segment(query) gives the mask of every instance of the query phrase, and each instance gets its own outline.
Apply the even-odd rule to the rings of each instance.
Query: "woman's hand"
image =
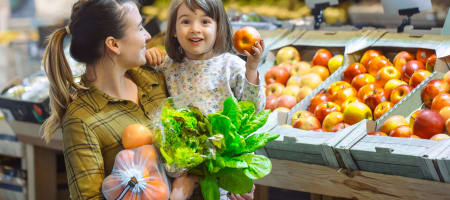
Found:
[[[199,182],[199,177],[193,175],[189,175],[185,174],[175,179],[175,180],[172,185],[172,190],[170,196],[170,200],[183,200],[188,199],[192,195],[194,190]]]
[[[249,193],[243,194],[231,194],[231,193],[227,196],[231,199],[229,200],[253,200],[254,198],[254,194],[255,186],[254,184],[252,189]]]
[[[249,82],[255,84],[259,84],[258,81],[258,77],[257,68],[259,63],[262,58],[262,57],[264,50],[264,43],[262,40],[259,42],[257,41],[253,47],[252,48],[252,49],[254,53],[253,55],[246,51],[243,53],[247,56],[246,69],[246,77]]]
[[[149,64],[152,66],[156,66],[162,64],[164,61],[166,56],[166,52],[159,48],[153,47],[151,48],[146,50],[146,54],[145,54],[148,65]]]

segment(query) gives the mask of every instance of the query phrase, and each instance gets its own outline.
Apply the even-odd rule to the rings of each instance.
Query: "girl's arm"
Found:
[[[68,182],[70,194],[70,199],[104,199],[101,189],[102,183],[105,175],[104,168],[104,163],[98,139],[88,126],[80,119],[70,119],[64,122],[63,128],[64,157],[68,178]]]
[[[253,47],[252,48],[254,52],[253,55],[248,52],[249,51],[245,51],[245,55],[247,56],[247,61],[245,66],[246,68],[246,77],[249,82],[253,84],[258,85],[259,81],[257,69],[258,65],[262,58],[262,55],[264,51],[264,43],[261,39],[261,43],[257,41]]]
[[[146,50],[146,54],[145,54],[148,64],[150,64],[152,66],[156,66],[162,64],[164,61],[166,56],[166,52],[165,51],[161,49],[156,47],[152,47],[152,48]]]

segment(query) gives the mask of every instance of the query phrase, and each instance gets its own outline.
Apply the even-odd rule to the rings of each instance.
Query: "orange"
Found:
[[[109,199],[116,199],[121,193],[125,187],[126,186],[120,185],[121,183],[119,176],[110,175],[105,178],[102,184],[102,191],[106,198]]]
[[[122,133],[122,143],[125,149],[131,149],[136,148],[140,146],[148,144],[152,144],[152,134],[150,130],[148,128],[141,124],[131,124],[124,129]]]
[[[151,181],[147,182],[147,186],[145,190],[141,194],[141,200],[167,200],[169,196],[169,191],[168,187],[164,181],[160,179],[152,179]]]
[[[141,147],[136,151],[136,155],[134,159],[135,164],[136,164],[139,166],[146,168],[150,170],[156,168],[157,164],[157,160],[158,156],[156,151],[154,147],[150,145],[145,145]]]
[[[134,163],[135,152],[131,150],[121,150],[116,156],[114,166],[119,169],[121,170],[125,170],[129,169],[132,165],[133,161]]]

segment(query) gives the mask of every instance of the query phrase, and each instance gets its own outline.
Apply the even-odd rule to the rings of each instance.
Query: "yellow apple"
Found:
[[[355,124],[364,119],[372,120],[373,118],[372,112],[370,108],[365,104],[358,101],[354,101],[346,106],[346,107],[343,114],[344,116],[344,122],[350,125],[351,125]]]
[[[437,134],[433,136],[429,139],[437,141],[446,139],[450,138],[450,136],[446,134]]]
[[[300,102],[302,100],[307,96],[314,90],[308,87],[303,87],[301,88],[300,89],[300,90],[297,96],[297,102]]]
[[[301,83],[302,87],[316,88],[317,87],[323,82],[321,76],[317,75],[319,74],[311,73],[305,74],[307,75],[302,76]]]
[[[444,121],[447,121],[450,117],[450,106],[446,106],[444,107],[439,111],[440,115],[444,118]]]
[[[295,85],[289,85],[291,86],[287,86],[286,89],[285,87],[282,93],[282,95],[290,95],[295,97],[296,99],[297,97],[297,96],[300,90],[300,87]]]
[[[291,124],[293,124],[301,118],[304,117],[309,116],[313,116],[313,113],[310,112],[305,110],[300,110],[295,113],[294,114],[291,119]]]
[[[337,69],[343,65],[344,56],[342,54],[338,54],[334,56],[328,61],[328,67],[330,74],[334,73]]]
[[[325,131],[330,132],[331,132],[333,127],[338,124],[344,121],[344,117],[342,113],[340,112],[333,112],[329,114],[324,118],[322,125],[322,127]]]
[[[383,124],[380,130],[385,133],[390,133],[391,131],[392,130],[399,126],[404,125],[409,126],[409,124],[407,120],[403,116],[399,115],[395,115],[387,119]]]
[[[293,64],[291,71],[291,76],[302,76],[308,73],[310,73],[309,72],[311,68],[311,64],[305,61],[302,61],[294,63]]]
[[[299,76],[291,76],[288,80],[286,84],[286,86],[297,85],[295,86],[302,87],[301,84],[301,77]]]
[[[277,52],[276,57],[276,64],[278,65],[285,62],[297,62],[301,61],[301,57],[300,54],[296,48],[291,46],[287,46],[282,48]]]

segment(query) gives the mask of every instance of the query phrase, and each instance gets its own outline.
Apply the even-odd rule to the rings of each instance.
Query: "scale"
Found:
[[[402,16],[407,16],[397,28],[397,32],[399,32],[399,33],[404,31],[405,26],[411,25],[411,17],[416,14],[426,10],[431,10],[432,8],[431,0],[381,0],[384,9],[384,13],[397,14],[401,15]]]
[[[308,8],[312,9],[312,14],[314,17],[314,29],[316,30],[320,29],[321,24],[324,22],[324,18],[323,13],[326,8],[330,6],[334,6],[339,4],[338,0],[306,0],[306,4]]]

